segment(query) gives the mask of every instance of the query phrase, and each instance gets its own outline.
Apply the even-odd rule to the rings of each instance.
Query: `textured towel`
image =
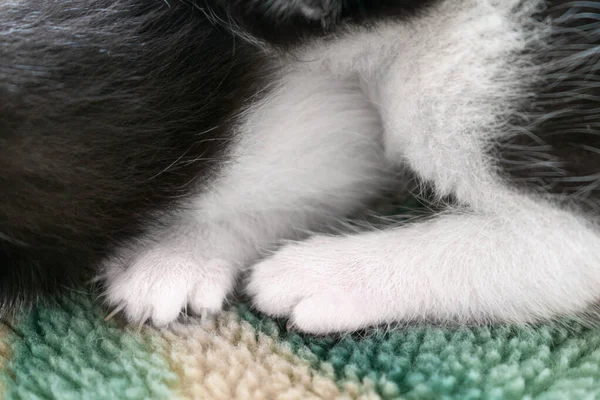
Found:
[[[576,323],[546,325],[530,329],[503,327],[496,328],[450,329],[414,326],[333,338],[317,338],[286,332],[284,323],[260,316],[243,304],[235,305],[214,321],[203,324],[193,323],[163,333],[149,328],[125,328],[116,321],[104,322],[105,311],[94,304],[92,295],[75,294],[59,300],[56,307],[38,309],[19,322],[0,329],[0,366],[2,373],[0,388],[6,399],[190,399],[333,399],[337,398],[386,399],[585,399],[600,398],[600,329],[588,329]]]

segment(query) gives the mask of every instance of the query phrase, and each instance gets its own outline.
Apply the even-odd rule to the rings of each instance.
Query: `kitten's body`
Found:
[[[598,181],[597,71],[594,66],[600,35],[596,19],[600,2],[583,2],[545,1],[442,0],[426,2],[385,1],[363,15],[347,8],[338,31],[323,38],[298,37],[283,53],[260,41],[242,42],[190,15],[178,17],[156,10],[164,23],[125,28],[137,45],[118,62],[109,56],[106,69],[89,84],[89,65],[68,75],[75,85],[101,90],[78,112],[67,106],[46,115],[40,104],[63,104],[64,87],[50,86],[61,101],[41,91],[49,85],[33,74],[34,86],[17,85],[17,93],[0,77],[9,115],[0,108],[0,122],[9,121],[1,139],[0,164],[9,163],[15,172],[4,175],[2,185],[13,190],[1,203],[4,256],[14,263],[24,254],[38,260],[40,246],[63,262],[72,253],[104,260],[102,274],[107,286],[107,300],[134,321],[149,319],[159,325],[172,322],[186,305],[198,312],[219,310],[241,270],[253,266],[248,287],[258,309],[277,316],[289,316],[299,329],[317,333],[348,330],[404,319],[426,318],[467,321],[495,320],[523,322],[585,311],[600,295],[600,236],[597,231]],[[406,165],[439,195],[455,197],[457,203],[436,218],[386,230],[343,236],[319,236],[284,247],[262,262],[254,263],[283,239],[298,239],[362,208],[368,201],[390,185],[390,172]],[[61,153],[52,137],[73,142],[77,152]],[[58,85],[69,70],[61,63],[49,82]],[[24,141],[31,127],[43,139],[28,147]],[[18,92],[35,106],[20,113]],[[34,124],[33,110],[41,110],[44,125]],[[57,205],[74,198],[78,203],[53,212]],[[30,223],[19,225],[17,215],[29,212]],[[13,266],[8,270],[22,275],[30,266]],[[123,79],[121,69],[134,68],[130,79]],[[100,145],[105,140],[115,148],[113,155]],[[7,150],[12,145],[24,153],[19,158]],[[372,16],[371,11],[381,14],[368,22],[356,16]],[[205,41],[193,41],[200,27]],[[133,139],[121,142],[123,128]],[[139,49],[155,39],[148,53]],[[31,211],[48,203],[48,212]],[[95,35],[86,48],[97,49]],[[125,107],[138,107],[140,116]],[[98,159],[110,153],[105,165]],[[21,181],[30,185],[19,192]],[[153,218],[162,226],[148,225]],[[136,37],[148,33],[147,41]]]

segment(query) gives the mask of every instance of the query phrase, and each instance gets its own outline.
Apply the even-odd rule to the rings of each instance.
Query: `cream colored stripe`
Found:
[[[345,382],[342,393],[335,383],[331,372],[313,370],[308,362],[298,357],[285,345],[264,334],[258,332],[248,323],[240,320],[234,312],[223,313],[215,322],[201,326],[180,326],[168,332],[161,333],[167,344],[164,356],[170,361],[171,367],[180,377],[179,392],[183,398],[194,399],[227,400],[257,400],[352,399],[379,399],[372,389],[358,383]]]

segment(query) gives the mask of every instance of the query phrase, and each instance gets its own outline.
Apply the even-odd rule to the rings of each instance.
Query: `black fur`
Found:
[[[94,265],[117,245],[143,232],[150,223],[157,222],[158,212],[174,207],[194,191],[219,165],[216,160],[224,157],[231,131],[231,118],[260,87],[260,77],[269,76],[259,52],[212,24],[198,8],[176,1],[167,4],[161,0],[79,0],[65,1],[23,0],[15,5],[0,5],[0,93],[0,312],[16,309],[19,304],[52,292],[57,286],[68,285],[84,277],[86,267]]]
[[[327,37],[341,26],[356,26],[369,27],[372,22],[384,19],[413,19],[441,0],[213,0],[210,15],[211,20],[218,24],[230,25],[232,22],[246,32],[250,32],[254,37],[267,41],[270,45],[285,49],[302,43],[315,37]],[[313,10],[310,17],[303,13],[301,5]]]
[[[554,33],[547,48],[528,49],[537,57],[536,62],[543,66],[542,70],[537,72],[539,79],[534,87],[528,89],[534,94],[517,114],[513,123],[518,129],[510,139],[502,142],[494,149],[500,157],[501,173],[517,186],[538,192],[555,195],[560,199],[596,214],[600,213],[600,71],[597,66],[600,55],[600,2],[552,0],[538,16],[539,20],[551,19]]]

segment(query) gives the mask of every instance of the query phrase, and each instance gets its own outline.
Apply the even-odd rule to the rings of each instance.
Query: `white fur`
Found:
[[[227,234],[227,230],[212,226],[208,229],[192,221],[178,221],[173,228],[153,241],[142,244],[130,254],[126,253],[106,265],[107,300],[114,306],[124,311],[131,322],[143,322],[149,319],[157,326],[165,325],[177,319],[181,310],[189,306],[191,310],[199,315],[219,311],[227,294],[232,290],[235,279],[235,274],[230,261],[218,257],[218,253],[212,250],[235,243],[235,236]]]
[[[522,323],[581,311],[597,299],[600,286],[600,259],[598,233],[574,215],[531,203],[527,210],[496,215],[474,214],[448,214],[429,221],[382,231],[343,237],[317,236],[307,241],[285,247],[272,257],[256,265],[249,288],[259,309],[271,315],[290,316],[294,325],[301,330],[314,333],[354,330],[372,325],[397,321],[430,318],[443,321],[504,321]]]
[[[383,155],[381,122],[378,115],[360,90],[356,81],[335,81],[301,73],[290,72],[283,83],[262,101],[256,104],[244,114],[232,151],[218,178],[205,189],[179,218],[169,232],[148,243],[143,242],[132,249],[124,249],[121,257],[106,264],[107,302],[115,307],[120,307],[131,321],[150,319],[155,325],[163,325],[173,321],[189,302],[195,312],[204,309],[216,311],[232,288],[238,272],[282,240],[304,237],[307,230],[326,226],[339,217],[360,211],[362,205],[387,185],[389,178]],[[204,296],[199,289],[213,288]],[[217,274],[215,264],[226,270]]]
[[[536,79],[527,57],[512,57],[528,44],[546,38],[548,28],[527,18],[542,4],[541,0],[446,0],[420,20],[386,23],[368,30],[353,28],[336,40],[308,45],[282,66],[282,76],[273,92],[245,112],[228,164],[216,181],[197,198],[187,219],[198,229],[134,252],[133,263],[128,269],[110,269],[108,300],[114,304],[125,304],[125,313],[135,320],[147,306],[170,309],[151,315],[154,323],[167,323],[197,294],[197,287],[212,287],[211,295],[196,302],[196,308],[216,308],[230,288],[237,270],[251,263],[282,239],[301,238],[304,230],[317,229],[358,209],[386,183],[386,163],[408,165],[442,195],[454,194],[462,206],[432,220],[382,231],[336,237],[319,236],[284,248],[255,266],[248,287],[258,309],[272,315],[289,316],[299,329],[317,333],[351,330],[369,325],[416,318],[434,318],[444,320],[494,320],[524,322],[580,311],[594,301],[600,288],[600,239],[595,227],[576,215],[512,190],[497,177],[486,150],[492,141],[508,134],[507,118],[528,95],[520,89],[526,79]],[[212,276],[215,258],[226,272]],[[114,287],[135,288],[131,295]],[[160,271],[148,273],[158,264]]]
[[[528,76],[530,59],[510,57],[535,40],[543,40],[548,29],[525,18],[541,4],[536,1],[525,2],[521,14],[512,11],[516,1],[447,1],[426,19],[362,33],[340,42],[314,64],[341,77],[359,73],[373,103],[377,105],[384,122],[386,155],[392,162],[405,162],[423,179],[433,184],[439,196],[452,194],[464,205],[430,221],[383,231],[344,237],[318,236],[306,242],[285,247],[274,256],[256,265],[248,289],[253,294],[257,308],[271,315],[290,316],[296,328],[313,333],[354,330],[370,325],[419,318],[466,321],[497,320],[523,323],[584,310],[597,299],[600,288],[600,239],[596,228],[583,219],[540,199],[531,199],[504,186],[486,153],[486,146],[509,132],[505,124],[510,114],[527,96],[519,87],[536,76]]]

